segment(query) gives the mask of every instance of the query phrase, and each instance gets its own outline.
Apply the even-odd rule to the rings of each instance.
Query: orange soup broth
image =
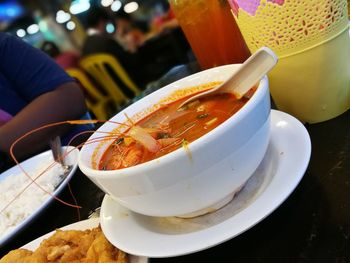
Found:
[[[165,105],[149,115],[134,124],[146,130],[151,134],[153,138],[160,142],[166,142],[167,145],[155,152],[148,151],[144,146],[128,137],[128,130],[110,145],[102,156],[98,166],[99,170],[114,170],[132,166],[152,160],[171,152],[187,144],[192,142],[215,128],[229,118],[243,106],[248,101],[247,97],[237,100],[234,94],[226,93],[208,97],[191,103],[184,109],[178,110],[179,105],[190,96],[187,96],[174,102]]]

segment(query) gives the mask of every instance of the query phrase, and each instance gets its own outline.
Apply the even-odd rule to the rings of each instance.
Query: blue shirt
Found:
[[[13,115],[15,115],[34,99],[42,94],[53,90],[64,83],[75,81],[58,65],[47,55],[43,52],[29,45],[16,37],[0,32],[0,108]],[[84,127],[80,126],[73,126],[74,132],[70,132],[70,137],[83,130],[91,129],[91,124]]]

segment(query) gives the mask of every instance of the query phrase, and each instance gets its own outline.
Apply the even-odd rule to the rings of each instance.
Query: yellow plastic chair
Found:
[[[80,65],[91,77],[95,79],[97,83],[101,86],[118,105],[121,105],[125,103],[130,99],[136,96],[140,93],[139,89],[131,79],[127,73],[117,60],[116,58],[111,55],[103,53],[96,54],[90,55],[83,57],[80,61]],[[129,90],[128,94],[129,93],[134,94],[131,96],[126,94],[124,90]]]
[[[103,94],[91,81],[88,76],[84,72],[84,71],[78,68],[70,68],[65,70],[69,75],[75,78],[80,82],[83,87],[85,91],[86,104],[89,110],[94,114],[97,119],[104,120],[108,120],[111,116],[117,112],[117,106],[112,98],[107,95]]]

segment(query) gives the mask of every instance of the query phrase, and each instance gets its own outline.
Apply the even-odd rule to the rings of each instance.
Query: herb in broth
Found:
[[[185,146],[183,142],[187,145],[215,128],[229,118],[243,106],[248,101],[248,97],[238,100],[233,94],[227,93],[213,95],[193,102],[178,111],[178,106],[189,97],[186,97],[166,105],[147,116],[135,124],[112,144],[103,155],[99,164],[99,169],[108,170],[114,170],[129,167],[152,160]]]

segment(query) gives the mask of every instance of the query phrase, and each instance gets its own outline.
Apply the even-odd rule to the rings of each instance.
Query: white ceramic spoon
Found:
[[[246,92],[250,90],[260,79],[276,65],[278,59],[275,53],[270,49],[266,47],[263,47],[258,50],[246,60],[236,72],[223,83],[217,87],[200,93],[195,95],[191,97],[180,105],[179,108],[190,102],[198,99],[202,97],[219,93],[229,92],[234,94],[238,99],[242,98]]]

